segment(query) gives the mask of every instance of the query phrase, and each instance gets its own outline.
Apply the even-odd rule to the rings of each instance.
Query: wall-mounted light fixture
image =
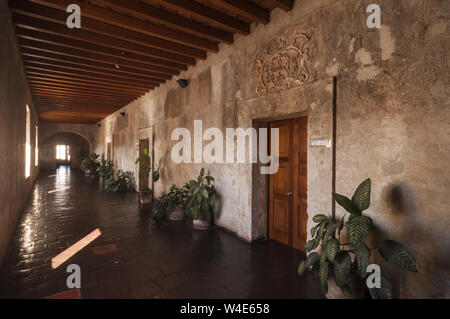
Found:
[[[181,88],[185,88],[187,87],[189,83],[188,80],[184,79],[181,79],[177,80],[177,82],[180,86]]]

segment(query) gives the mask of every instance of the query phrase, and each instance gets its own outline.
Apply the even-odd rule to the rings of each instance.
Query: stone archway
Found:
[[[70,133],[75,134],[83,138],[89,143],[89,149],[91,152],[95,141],[95,125],[77,124],[68,124],[60,123],[62,124],[50,123],[40,123],[39,126],[39,145],[41,145],[48,139],[57,134],[64,133]]]
[[[39,161],[41,170],[55,170],[60,165],[70,165],[71,168],[76,169],[80,169],[82,160],[88,155],[91,147],[89,141],[79,134],[70,132],[59,132],[48,137],[39,144]],[[57,145],[61,145],[68,146],[67,154],[70,155],[70,159],[65,157],[63,163],[56,158],[56,149]]]

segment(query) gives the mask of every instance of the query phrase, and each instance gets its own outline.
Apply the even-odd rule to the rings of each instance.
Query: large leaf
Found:
[[[309,241],[303,246],[306,249],[304,250],[310,251],[316,248],[319,244],[319,240],[317,239],[313,239]]]
[[[345,196],[335,193],[333,195],[334,200],[348,212],[353,215],[358,216],[362,215],[361,214],[361,212],[357,206],[355,206],[351,200]]]
[[[328,290],[327,282],[328,272],[328,262],[325,261],[320,263],[319,274],[319,276],[320,286],[323,293],[326,294]]]
[[[306,262],[306,267],[309,267],[314,265],[319,262],[320,258],[319,254],[316,252],[312,252],[314,253],[309,254],[307,259]]]
[[[316,234],[316,238],[319,242],[322,239],[325,232],[326,228],[329,223],[329,221],[328,220],[324,220],[320,225],[318,230]]]
[[[319,215],[315,215],[313,218],[313,221],[316,223],[321,223],[323,221],[328,219],[328,217],[322,214],[317,214]]]
[[[317,225],[311,228],[311,237],[315,237],[316,232],[320,225]]]
[[[205,199],[208,199],[209,197],[209,195],[207,189],[203,188],[202,187],[201,192],[202,194]]]
[[[351,266],[352,264],[350,254],[346,251],[340,251],[336,256],[334,260],[334,266],[336,285],[340,287],[343,287],[346,283],[350,275]]]
[[[333,223],[329,223],[327,227],[323,237],[324,242],[326,242],[327,241],[329,237],[335,238],[336,229],[339,227],[335,224]]]
[[[391,286],[388,280],[382,275],[381,276],[381,288],[369,288],[369,290],[370,294],[373,299],[392,299],[392,291]]]
[[[352,291],[349,285],[347,284],[345,284],[345,285],[341,287],[341,290],[343,294],[346,299],[352,299]]]
[[[371,179],[367,179],[359,185],[354,194],[352,198],[352,201],[355,206],[361,211],[363,211],[369,208],[370,204],[371,184]]]
[[[367,268],[369,264],[370,260],[371,253],[369,249],[365,243],[362,243],[359,247],[355,249],[355,252],[357,269],[359,276],[364,278],[367,274]]]
[[[330,262],[334,262],[334,260],[340,249],[340,243],[338,239],[333,238],[329,240],[328,240],[325,245],[324,247],[324,251],[327,257]]]
[[[371,226],[371,222],[370,218],[363,216],[357,216],[350,219],[346,224],[346,225],[350,239],[350,241],[354,248],[358,248],[360,244],[364,242],[368,234],[368,232]]]
[[[301,261],[298,267],[298,273],[301,277],[303,275],[306,269],[306,265],[305,261]]]
[[[385,240],[380,244],[379,251],[383,258],[390,263],[404,270],[412,272],[418,272],[416,264],[416,261],[414,257],[404,246],[397,242],[392,240]]]

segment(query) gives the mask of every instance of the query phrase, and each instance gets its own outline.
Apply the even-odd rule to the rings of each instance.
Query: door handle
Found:
[[[287,195],[288,196],[292,196],[294,194],[292,192],[288,192]]]

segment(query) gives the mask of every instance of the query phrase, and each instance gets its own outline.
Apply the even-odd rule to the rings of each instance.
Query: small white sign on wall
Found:
[[[331,146],[331,140],[329,139],[318,139],[316,140],[312,140],[311,142],[311,146],[320,147],[325,147],[330,148]]]

